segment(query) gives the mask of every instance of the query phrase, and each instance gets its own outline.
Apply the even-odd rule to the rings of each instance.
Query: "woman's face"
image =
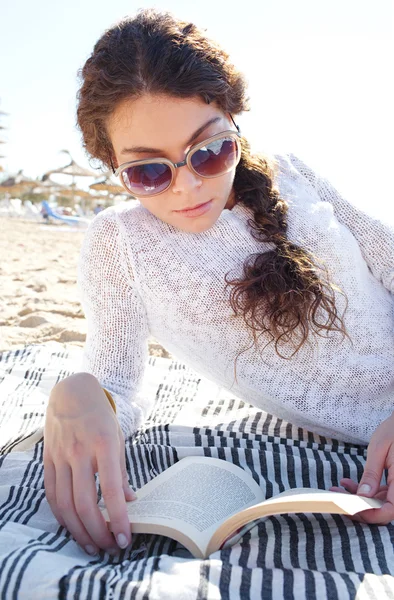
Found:
[[[176,163],[184,160],[185,154],[190,147],[222,131],[236,130],[229,116],[225,114],[213,103],[209,105],[199,98],[180,99],[162,95],[146,95],[136,100],[125,101],[117,107],[107,123],[109,135],[114,149],[116,166],[135,160],[163,157]],[[155,216],[165,222],[187,232],[198,233],[209,229],[216,221],[224,208],[231,209],[234,204],[233,182],[235,174],[235,169],[223,175],[209,179],[200,177],[185,166],[176,169],[174,181],[169,189],[156,196],[147,196],[139,198],[141,204]],[[202,214],[189,214],[184,210],[205,203],[209,203]],[[191,143],[187,143],[197,131],[199,133]],[[138,147],[144,151],[129,151]],[[212,123],[206,124],[214,119]]]

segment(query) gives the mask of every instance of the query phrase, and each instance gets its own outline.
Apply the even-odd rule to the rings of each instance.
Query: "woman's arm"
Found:
[[[317,174],[301,160],[292,154],[288,154],[289,159],[292,165],[309,183],[323,201],[331,203],[338,220],[349,229],[356,239],[360,247],[365,260],[374,276],[392,293],[394,293],[394,227],[387,224],[369,215],[353,205],[342,196],[338,192],[330,182]]]
[[[111,393],[116,404],[118,421],[125,436],[129,435],[135,431],[145,416],[149,408],[137,394],[143,375],[145,362],[148,355],[148,346],[147,342],[149,333],[145,308],[135,285],[124,242],[118,222],[119,217],[115,212],[104,211],[94,218],[85,235],[78,265],[78,284],[81,296],[81,302],[88,324],[87,338],[84,350],[82,370],[94,375],[103,387]]]

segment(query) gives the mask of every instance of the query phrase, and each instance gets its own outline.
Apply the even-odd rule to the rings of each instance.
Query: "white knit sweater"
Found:
[[[82,305],[89,325],[81,370],[92,373],[114,396],[122,429],[127,436],[139,426],[148,408],[139,390],[147,357],[147,338],[152,335],[179,359],[244,400],[299,426],[329,437],[356,443],[367,443],[377,426],[394,411],[394,229],[365,214],[343,199],[334,188],[293,155],[275,156],[279,167],[276,183],[282,196],[288,203],[288,239],[310,251],[327,265],[332,280],[347,294],[348,306],[344,319],[351,341],[337,334],[311,340],[289,360],[278,357],[272,344],[261,350],[267,340],[261,342],[260,351],[253,347],[240,355],[237,362],[237,380],[234,379],[234,359],[241,349],[250,347],[252,338],[241,314],[235,317],[229,303],[230,287],[225,291],[225,273],[239,278],[245,258],[268,247],[252,238],[247,221],[252,217],[252,211],[239,203],[232,210],[224,209],[216,223],[207,232],[187,233],[161,221],[140,205],[128,203],[102,211],[88,227],[80,256],[78,275]],[[341,315],[344,308],[344,296],[336,294],[336,302]]]

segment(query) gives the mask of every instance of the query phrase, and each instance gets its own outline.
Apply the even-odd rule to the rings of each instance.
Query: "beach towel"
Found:
[[[171,599],[308,599],[377,599],[394,598],[394,524],[373,526],[357,523],[344,516],[323,514],[294,514],[259,519],[239,532],[236,543],[213,554],[206,560],[194,559],[179,542],[157,535],[134,535],[132,545],[113,557],[102,551],[99,557],[89,557],[56,521],[45,498],[43,475],[43,447],[42,430],[48,396],[56,382],[78,370],[82,349],[52,342],[0,353],[0,599],[7,599]],[[130,483],[137,489],[182,457],[193,455],[212,456],[235,463],[250,473],[264,490],[267,498],[292,487],[315,487],[327,489],[342,477],[360,478],[365,464],[366,448],[320,437],[257,409],[206,379],[175,359],[156,358],[151,356],[147,362],[143,389],[152,408],[145,424],[125,442]]]

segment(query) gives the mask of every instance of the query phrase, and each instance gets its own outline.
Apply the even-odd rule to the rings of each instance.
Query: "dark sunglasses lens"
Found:
[[[149,163],[140,165],[131,166],[123,170],[121,175],[126,186],[131,192],[138,196],[145,196],[157,194],[165,190],[171,182],[172,174],[170,167],[163,163]]]
[[[195,171],[202,176],[209,177],[215,176],[226,173],[233,168],[237,161],[238,155],[238,147],[235,139],[230,137],[215,140],[194,152],[191,157],[191,163]]]

